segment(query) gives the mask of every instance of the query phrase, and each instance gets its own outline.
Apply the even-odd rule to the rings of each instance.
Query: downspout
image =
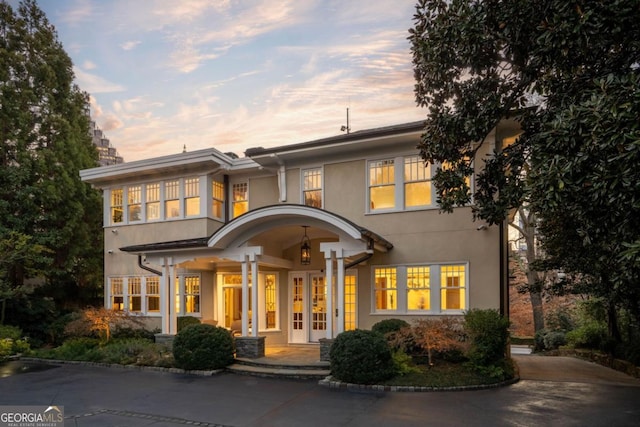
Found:
[[[227,224],[229,221],[229,210],[232,204],[231,199],[231,190],[229,186],[229,175],[225,174],[223,178],[223,183],[225,194],[225,200],[223,212],[223,216],[224,224]]]
[[[138,255],[138,266],[143,269],[150,272],[155,274],[159,276],[162,276],[162,272],[159,271],[147,266],[142,263],[142,255]]]

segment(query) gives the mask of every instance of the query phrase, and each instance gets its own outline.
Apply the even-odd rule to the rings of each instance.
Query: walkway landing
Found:
[[[226,369],[234,373],[267,377],[273,377],[303,379],[320,379],[324,378],[330,374],[330,363],[325,361],[320,361],[320,349],[318,345],[308,345],[278,346],[269,346],[265,348],[265,356],[260,358],[253,359],[243,358],[236,358],[236,362]]]

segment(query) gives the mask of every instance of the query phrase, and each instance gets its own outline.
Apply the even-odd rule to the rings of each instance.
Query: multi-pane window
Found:
[[[184,313],[200,313],[200,276],[184,276]]]
[[[123,311],[124,309],[124,305],[123,278],[111,278],[110,281],[111,306],[112,310]]]
[[[147,312],[160,312],[160,278],[155,276],[146,278],[146,306]]]
[[[278,297],[277,274],[264,274],[260,273],[258,280],[259,285],[258,294],[258,300],[260,304],[257,309],[258,323],[259,330],[272,329],[278,329]],[[242,311],[242,275],[238,274],[223,274],[221,278],[223,286],[222,297],[223,309],[223,325],[233,331],[237,332],[241,329]],[[252,279],[250,275],[249,279],[248,312],[248,323],[251,329],[253,318],[252,308]]]
[[[397,306],[397,283],[396,268],[376,268],[374,276],[375,278],[375,304],[376,310],[396,310]]]
[[[142,309],[142,298],[141,277],[131,277],[127,279],[128,291],[128,310],[132,312],[140,312]]]
[[[419,266],[415,267],[407,267],[407,308],[409,311],[416,310],[430,310],[430,267],[426,266]]]
[[[179,192],[179,188],[180,180],[173,180],[165,182],[165,218],[175,218],[179,217],[180,213]]]
[[[142,190],[141,186],[137,185],[138,186],[129,186],[127,190],[128,208],[128,221],[133,222],[142,220],[141,212]]]
[[[369,201],[371,210],[379,210],[392,209],[396,207],[395,196],[395,167],[393,159],[374,161],[369,163]]]
[[[111,190],[110,195],[111,195],[110,200],[111,211],[110,212],[111,224],[123,223],[123,204],[124,200],[123,197],[123,188],[116,188]]]
[[[344,294],[344,330],[347,331],[356,329],[357,325],[357,294],[356,290],[357,282],[355,275],[347,274],[344,278],[344,283],[345,287]]]
[[[431,205],[431,168],[429,164],[425,164],[418,156],[411,156],[404,159],[404,188],[405,208],[425,206]]]
[[[464,265],[448,265],[440,267],[441,291],[441,310],[465,310],[465,306],[466,274]]]
[[[315,168],[313,169],[307,169],[303,171],[303,199],[305,205],[320,208],[322,207],[322,168]]]
[[[276,308],[277,308],[275,275],[265,275],[264,291],[265,309],[265,325],[267,329],[272,329],[276,328]]]
[[[221,219],[223,218],[224,202],[224,184],[213,180],[212,185],[212,215],[216,218]]]
[[[233,201],[232,207],[233,209],[233,219],[247,212],[248,210],[248,183],[244,182],[242,183],[236,183],[232,185]]]
[[[304,279],[301,277],[293,277],[292,296],[292,326],[293,330],[303,330],[304,324]]]
[[[199,178],[189,178],[184,180],[185,202],[185,216],[196,216],[200,214],[200,208],[199,185]]]
[[[156,220],[160,219],[160,183],[152,183],[146,185],[146,221]]]

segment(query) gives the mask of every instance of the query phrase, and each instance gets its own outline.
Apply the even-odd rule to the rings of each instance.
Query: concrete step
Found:
[[[330,375],[330,371],[327,366],[323,369],[314,366],[310,368],[305,366],[270,366],[263,364],[254,364],[236,363],[227,367],[228,371],[238,374],[249,375],[264,377],[272,377],[298,379],[322,379]]]
[[[330,370],[330,363],[325,361],[311,361],[306,359],[304,360],[292,360],[294,359],[285,360],[278,358],[263,357],[263,358],[252,359],[246,358],[236,358],[235,364],[240,365],[275,369],[292,370]]]

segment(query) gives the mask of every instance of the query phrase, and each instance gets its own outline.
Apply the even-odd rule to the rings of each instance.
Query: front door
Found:
[[[290,305],[289,303],[290,314],[289,318],[290,338],[290,343],[301,343],[316,342],[321,338],[326,338],[327,322],[327,291],[325,275],[317,273],[292,273],[290,276]]]

